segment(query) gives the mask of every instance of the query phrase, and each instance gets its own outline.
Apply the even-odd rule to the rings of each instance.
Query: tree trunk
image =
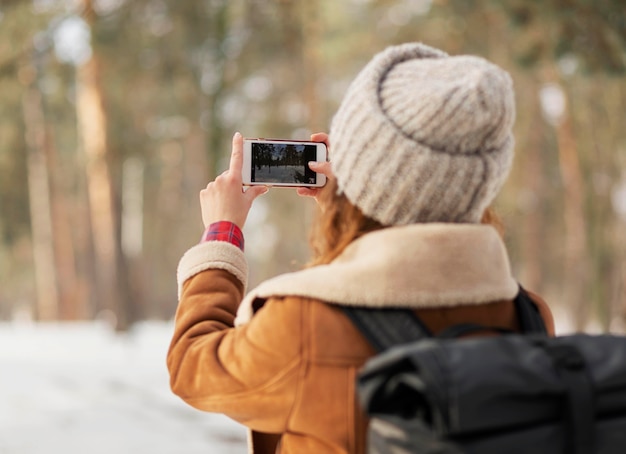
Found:
[[[126,330],[132,320],[129,319],[131,299],[127,283],[126,264],[122,251],[119,227],[119,217],[115,196],[115,190],[110,167],[111,160],[107,137],[107,114],[104,107],[104,97],[100,81],[100,68],[95,50],[91,58],[77,68],[77,79],[76,98],[79,140],[86,159],[87,185],[97,276],[97,293],[99,297],[99,309],[106,311],[105,314],[114,315],[116,330]],[[83,0],[85,16],[92,27],[95,16],[91,0]]]
[[[55,264],[52,225],[49,176],[46,152],[47,143],[41,93],[37,88],[37,73],[35,67],[27,67],[21,74],[26,87],[23,98],[23,111],[25,126],[25,139],[28,151],[27,166],[32,239],[37,301],[35,309],[36,319],[43,321],[57,320],[59,308],[59,291]]]
[[[46,149],[50,180],[50,191],[53,243],[55,252],[54,256],[59,297],[58,317],[62,320],[77,320],[87,318],[88,314],[86,303],[87,302],[82,293],[83,288],[79,282],[76,263],[76,248],[74,242],[73,230],[75,222],[70,216],[68,193],[69,189],[66,183],[69,179],[59,167],[57,151],[51,138]]]

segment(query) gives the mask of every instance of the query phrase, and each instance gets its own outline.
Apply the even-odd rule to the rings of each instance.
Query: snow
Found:
[[[166,454],[183,452],[187,454],[206,453],[226,454],[246,452],[246,429],[222,415],[200,412],[190,407],[172,394],[169,388],[165,357],[173,328],[169,322],[147,322],[139,324],[126,334],[116,334],[102,322],[35,324],[33,323],[0,323],[0,454],[111,454],[141,453]]]
[[[302,182],[297,179],[298,174],[304,175],[305,171],[304,165],[299,165],[295,166],[291,165],[282,165],[278,166],[261,166],[261,169],[256,168],[254,179],[255,182],[277,183],[283,183],[290,184]],[[308,182],[308,184],[315,184],[315,179],[311,177]]]

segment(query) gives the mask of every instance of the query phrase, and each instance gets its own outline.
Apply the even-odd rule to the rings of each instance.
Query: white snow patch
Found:
[[[254,181],[262,183],[285,183],[289,184],[300,183],[315,184],[315,178],[311,177],[305,182],[300,180],[299,178],[304,178],[305,174],[305,164],[301,165],[289,165],[265,166],[255,169]]]
[[[115,334],[102,322],[41,324],[0,323],[0,454],[112,454],[140,453],[167,454],[183,452],[187,454],[226,453],[246,453],[246,428],[221,415],[200,412],[188,406],[170,392],[165,357],[173,329],[172,324],[160,322],[141,323],[126,334]]]

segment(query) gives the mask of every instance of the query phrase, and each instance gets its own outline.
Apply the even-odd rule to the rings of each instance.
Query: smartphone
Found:
[[[326,183],[326,176],[315,172],[309,168],[308,161],[327,161],[327,148],[324,143],[305,141],[298,141],[271,139],[244,139],[243,148],[243,162],[242,177],[244,185],[258,185],[292,187],[323,187]]]

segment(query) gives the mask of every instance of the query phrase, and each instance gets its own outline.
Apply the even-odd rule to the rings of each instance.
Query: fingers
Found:
[[[330,146],[329,142],[329,138],[327,133],[319,132],[321,133],[315,133],[310,136],[310,140],[314,142],[320,142],[325,143],[328,147]]]
[[[331,167],[331,163],[327,161],[323,162],[312,161],[307,164],[309,164],[309,168],[317,173],[321,173],[323,174],[328,178],[333,178],[332,168]]]
[[[328,179],[335,178],[332,172],[331,163],[327,161],[323,162],[313,161],[308,162],[309,168],[317,173],[324,174]],[[315,198],[317,202],[320,194],[321,188],[315,188],[299,187],[296,192],[299,196],[310,197]],[[312,141],[316,136],[320,137],[326,135],[322,133],[311,135]]]
[[[260,186],[252,187],[245,191],[243,189],[241,172],[243,164],[243,138],[240,133],[235,133],[232,142],[232,150],[229,168],[216,177],[214,181],[207,184],[206,188],[200,191],[200,200],[203,223],[205,227],[216,221],[230,221],[243,228],[254,199],[268,191],[268,187]]]
[[[300,187],[296,189],[296,191],[299,196],[310,197],[316,197],[318,190],[316,189],[308,188],[304,187]]]
[[[266,193],[270,190],[267,186],[251,186],[244,193],[249,202],[252,203],[257,197]]]
[[[243,165],[243,139],[242,135],[237,131],[232,138],[232,149],[229,170],[233,175],[238,175],[241,179],[241,173]]]
[[[322,173],[328,178],[333,178],[334,176],[332,172],[331,164],[329,161],[323,162],[312,161],[308,163],[310,169],[318,173]],[[327,148],[331,148],[330,147],[329,137],[327,133],[319,132],[311,135],[310,140],[314,142],[321,142],[326,144]]]

